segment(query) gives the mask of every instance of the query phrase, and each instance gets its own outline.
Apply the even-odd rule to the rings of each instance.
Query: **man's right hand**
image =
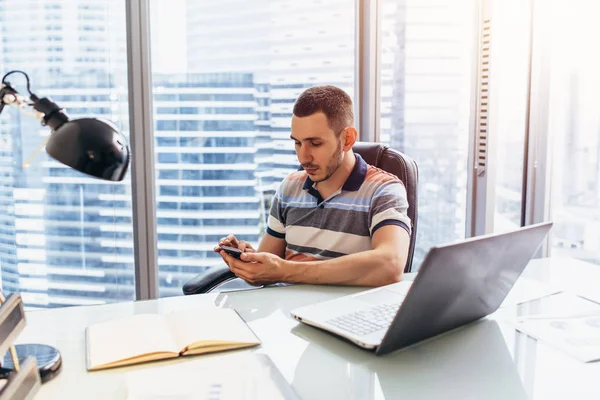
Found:
[[[232,233],[226,237],[220,239],[217,246],[214,249],[215,253],[220,251],[220,246],[227,246],[234,247],[239,249],[243,252],[255,252],[255,249],[248,243],[242,240],[238,240]]]

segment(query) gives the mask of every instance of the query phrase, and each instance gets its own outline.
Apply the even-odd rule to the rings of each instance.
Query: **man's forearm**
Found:
[[[285,282],[292,283],[327,284],[369,286],[380,286],[397,282],[401,279],[406,259],[395,254],[377,250],[369,250],[328,260],[318,261],[284,261]]]

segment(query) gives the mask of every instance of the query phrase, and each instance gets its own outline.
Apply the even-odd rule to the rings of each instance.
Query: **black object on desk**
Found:
[[[60,372],[62,364],[62,359],[59,351],[55,348],[51,346],[40,344],[20,344],[15,345],[17,354],[19,360],[23,360],[25,357],[32,356],[36,358],[38,369],[42,383],[46,382],[54,378]],[[14,370],[14,365],[11,358],[11,354],[7,353],[1,363],[0,370],[0,379],[6,379],[10,373]]]
[[[31,357],[26,357],[26,354],[21,354],[21,360],[17,354],[16,348],[13,344],[19,334],[25,326],[25,316],[23,303],[19,293],[12,293],[5,299],[0,289],[0,354],[10,353],[7,357],[8,362],[15,367],[6,369],[0,390],[0,400],[22,400],[32,398],[38,390],[41,385],[41,379],[35,358]]]

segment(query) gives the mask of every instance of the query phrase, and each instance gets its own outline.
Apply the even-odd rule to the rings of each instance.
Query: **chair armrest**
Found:
[[[187,282],[183,286],[183,293],[187,295],[205,293],[224,283],[237,277],[225,264],[221,266],[213,267],[204,272],[199,274]]]

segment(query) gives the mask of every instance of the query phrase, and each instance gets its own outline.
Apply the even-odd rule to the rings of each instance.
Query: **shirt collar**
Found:
[[[342,187],[342,190],[349,191],[358,191],[361,186],[366,178],[367,168],[367,164],[360,155],[355,153],[356,161],[352,171]],[[310,178],[310,176],[307,176],[303,186],[303,190],[307,190],[313,187],[314,183]]]

